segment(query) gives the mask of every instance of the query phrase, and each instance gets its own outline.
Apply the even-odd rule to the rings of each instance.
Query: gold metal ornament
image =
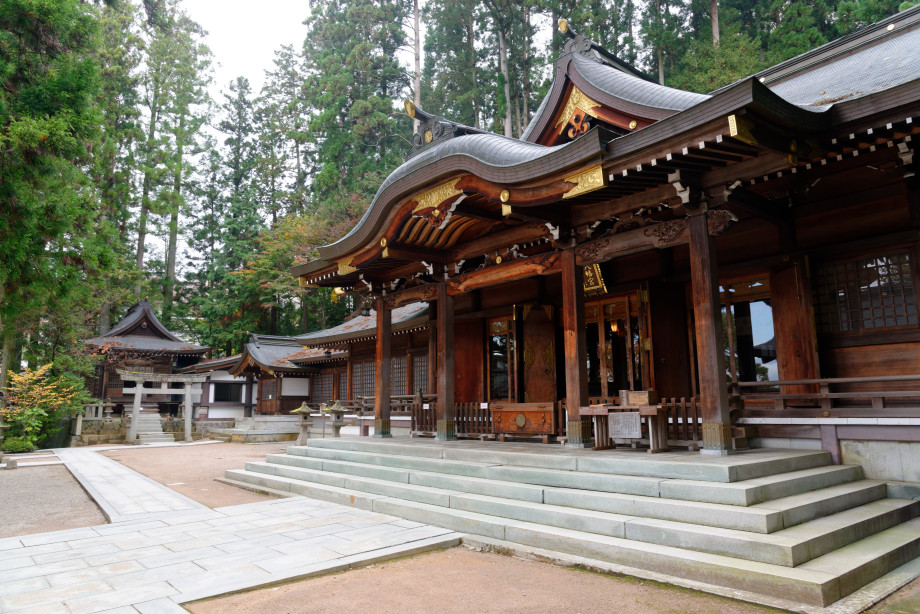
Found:
[[[632,130],[636,128],[637,126],[638,125],[636,120],[632,120],[631,122],[630,120],[628,127]]]
[[[429,130],[425,132],[424,139],[426,143],[430,143],[433,139],[433,134],[431,130]]]
[[[456,188],[456,184],[460,181],[459,177],[448,182],[442,184],[420,195],[416,200],[417,204],[412,213],[414,214],[424,209],[436,207],[441,203],[454,196],[458,196],[463,193],[462,190]]]
[[[404,107],[407,114],[410,118],[415,118],[416,109],[413,101],[407,99],[404,102]]]
[[[569,28],[567,19],[561,17],[558,21],[558,27],[560,31],[564,34],[566,34],[567,33]]]
[[[386,247],[388,242],[387,238],[386,237],[382,237],[380,240],[380,246],[382,247]]]
[[[351,273],[357,271],[357,268],[351,265],[350,261],[351,260],[347,258],[342,260],[337,261],[339,275],[346,275]]]
[[[500,199],[502,203],[506,203],[509,201],[510,197],[510,192],[507,190],[502,190],[500,194]]]
[[[563,194],[562,198],[566,199],[607,187],[607,179],[601,165],[599,164],[579,173],[564,178],[564,182],[576,184],[574,188]]]
[[[565,106],[556,124],[559,135],[563,132],[569,121],[578,110],[595,118],[599,117],[594,109],[602,104],[585,95],[579,88],[573,86],[568,98]]]

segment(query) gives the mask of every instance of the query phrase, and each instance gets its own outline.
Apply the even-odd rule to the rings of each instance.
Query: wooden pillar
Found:
[[[376,332],[375,375],[375,406],[374,437],[391,437],[390,419],[391,387],[391,310],[386,306],[385,297],[382,293],[376,300]]]
[[[726,455],[733,453],[727,389],[725,378],[725,360],[722,341],[722,330],[715,244],[713,238],[709,235],[707,217],[704,210],[689,219],[691,276],[699,381],[699,392],[702,421],[703,446],[701,454]]]
[[[454,297],[447,293],[446,283],[442,282],[438,285],[437,304],[437,408],[437,439],[451,440],[456,438],[454,391],[455,370],[454,351]]]
[[[437,393],[438,379],[438,362],[437,358],[438,352],[438,330],[436,320],[431,320],[429,324],[428,348],[427,367],[427,386],[429,395],[434,395]]]
[[[351,349],[351,344],[348,344],[348,350],[346,368],[346,398],[350,400],[354,400],[353,379],[353,362]]]
[[[184,382],[184,441],[188,443],[192,441],[192,416],[193,412],[192,393],[192,386],[190,382]]]
[[[561,263],[562,268],[563,328],[566,393],[567,435],[566,447],[591,447],[591,427],[590,418],[582,419],[579,414],[579,408],[588,404],[587,354],[586,348],[584,290],[584,269],[576,263],[574,249],[567,249],[562,252]]]
[[[256,413],[258,413],[258,403],[260,390],[254,390],[254,381],[251,374],[247,374],[246,379],[246,384],[245,389],[246,395],[244,399],[244,417],[251,417],[253,414],[253,393],[256,392],[256,402],[257,406]],[[260,382],[259,387],[262,386]]]
[[[132,408],[131,420],[127,438],[127,443],[134,443],[137,438],[137,429],[143,391],[143,381],[135,381],[134,383],[135,391]]]

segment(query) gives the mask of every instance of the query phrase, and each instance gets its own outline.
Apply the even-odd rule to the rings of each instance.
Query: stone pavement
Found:
[[[113,524],[0,539],[0,613],[87,614],[98,612],[109,614],[162,614],[185,612],[178,604],[238,590],[338,571],[459,543],[459,533],[373,512],[302,497],[292,497],[211,510],[89,449],[57,450],[59,456],[111,519]]]

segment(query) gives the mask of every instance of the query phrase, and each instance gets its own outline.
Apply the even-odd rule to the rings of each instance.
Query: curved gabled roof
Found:
[[[593,130],[574,141],[561,145],[550,147],[493,134],[473,134],[455,137],[424,150],[407,161],[391,173],[381,185],[365,214],[352,230],[341,239],[318,250],[322,259],[332,260],[360,247],[373,237],[385,220],[390,205],[397,199],[437,178],[467,171],[489,181],[514,183],[541,176],[553,169],[561,169],[602,154],[602,144],[597,130]]]
[[[298,365],[290,361],[290,358],[297,354],[303,349],[302,345],[290,337],[250,334],[250,342],[246,343],[238,360],[229,370],[231,375],[238,376],[248,367],[256,367],[271,374],[296,373],[306,374],[315,372],[315,370]]]
[[[88,340],[87,343],[98,347],[145,352],[180,354],[203,354],[211,348],[184,341],[166,329],[153,312],[153,307],[148,299],[143,299],[129,308],[124,318],[110,330],[99,336]]]
[[[580,76],[587,87],[609,96],[611,99],[637,107],[637,111],[653,112],[664,111],[676,112],[685,110],[710,98],[710,96],[668,87],[643,79],[592,60],[581,55],[574,55],[571,60],[576,81]]]
[[[652,121],[663,119],[707,100],[709,96],[663,86],[646,78],[630,67],[610,61],[594,52],[593,48],[587,52],[581,50],[588,44],[596,46],[585,39],[581,44],[567,45],[567,52],[557,60],[555,77],[550,90],[521,136],[522,140],[533,142],[541,141],[547,131],[553,127],[555,113],[569,94],[572,85],[583,91],[586,95],[607,107],[632,116]],[[580,36],[571,43],[584,38]]]

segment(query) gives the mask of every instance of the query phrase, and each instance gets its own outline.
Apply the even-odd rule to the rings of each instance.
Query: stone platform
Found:
[[[831,466],[828,453],[796,450],[756,449],[721,458],[680,451],[650,456],[639,450],[571,450],[556,446],[468,441],[444,442],[417,439],[388,441],[346,438],[317,440],[226,474],[227,481],[324,499],[460,531],[515,548],[542,549],[737,591],[795,608],[825,608],[920,556],[920,501],[889,497],[887,483],[865,479],[860,466]]]

